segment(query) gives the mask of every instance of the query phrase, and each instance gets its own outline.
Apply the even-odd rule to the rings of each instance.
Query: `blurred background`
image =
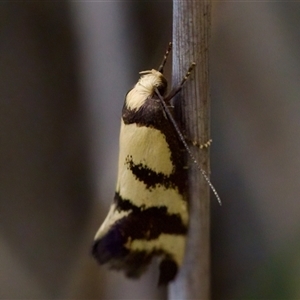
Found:
[[[157,275],[155,266],[139,281],[126,280],[123,275],[98,266],[89,254],[94,234],[103,220],[113,197],[117,171],[118,141],[121,110],[126,93],[137,80],[139,71],[158,67],[168,42],[172,39],[172,3],[155,1],[95,1],[57,2],[32,1],[28,2],[1,2],[0,7],[0,185],[0,299],[166,299],[166,290],[156,288]],[[219,207],[216,200],[212,197],[212,299],[300,299],[300,213],[298,176],[300,176],[300,71],[299,44],[300,6],[295,2],[224,2],[213,2],[211,45],[212,148],[211,153],[212,180],[222,198],[223,206]]]

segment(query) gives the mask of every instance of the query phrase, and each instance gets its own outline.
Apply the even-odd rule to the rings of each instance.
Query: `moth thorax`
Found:
[[[157,88],[163,97],[167,89],[167,81],[161,72],[153,69],[149,70],[140,72],[141,76],[137,84],[141,89],[145,89],[145,92],[149,93],[149,95],[153,95],[154,93],[155,88]]]

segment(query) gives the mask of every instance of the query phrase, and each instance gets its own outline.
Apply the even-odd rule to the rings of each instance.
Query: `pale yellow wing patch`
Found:
[[[150,169],[158,173],[162,173],[165,175],[170,175],[173,170],[173,165],[171,159],[171,153],[167,142],[164,135],[159,130],[148,127],[140,127],[135,124],[126,124],[126,126],[122,120],[121,126],[120,139],[119,166],[119,170],[123,168],[127,157],[130,156],[134,164],[141,164],[145,165]]]
[[[167,234],[161,234],[158,238],[151,240],[140,240],[136,239],[129,242],[128,248],[132,251],[143,251],[150,252],[163,249],[164,252],[172,255],[174,260],[176,261],[179,266],[182,264],[184,253],[186,240],[185,236],[181,235]]]

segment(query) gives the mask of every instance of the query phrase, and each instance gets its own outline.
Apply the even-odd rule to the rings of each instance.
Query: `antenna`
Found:
[[[165,53],[163,60],[158,69],[159,72],[163,73],[164,66],[165,66],[168,56],[171,51],[172,47],[172,43],[170,42],[168,45],[168,47]]]
[[[208,184],[218,201],[221,206],[222,204],[221,199],[212,183],[211,182],[207,174],[200,166],[200,165],[191,151],[185,140],[185,139],[171,113],[164,99],[159,92],[157,88],[155,88],[155,91],[158,96],[167,115],[169,119],[172,123],[178,135],[189,155],[193,162],[197,167]],[[182,81],[179,87],[175,89],[172,93],[172,97],[168,96],[166,97],[170,100],[173,97],[181,90],[183,85],[187,80],[191,73],[191,72],[195,66],[195,63],[192,63]]]

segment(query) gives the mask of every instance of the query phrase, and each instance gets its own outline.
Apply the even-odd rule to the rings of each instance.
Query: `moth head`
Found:
[[[126,104],[128,108],[133,109],[139,109],[145,102],[149,97],[152,98],[155,92],[156,87],[162,96],[166,93],[167,87],[167,81],[161,72],[153,69],[144,71],[139,73],[141,76],[139,80],[132,90],[129,91],[126,97]]]
[[[138,85],[142,88],[145,88],[146,92],[147,90],[151,96],[154,94],[154,89],[157,88],[160,92],[162,96],[165,94],[167,87],[167,81],[161,72],[153,69],[151,70],[142,71],[139,73],[141,76],[137,84]]]

